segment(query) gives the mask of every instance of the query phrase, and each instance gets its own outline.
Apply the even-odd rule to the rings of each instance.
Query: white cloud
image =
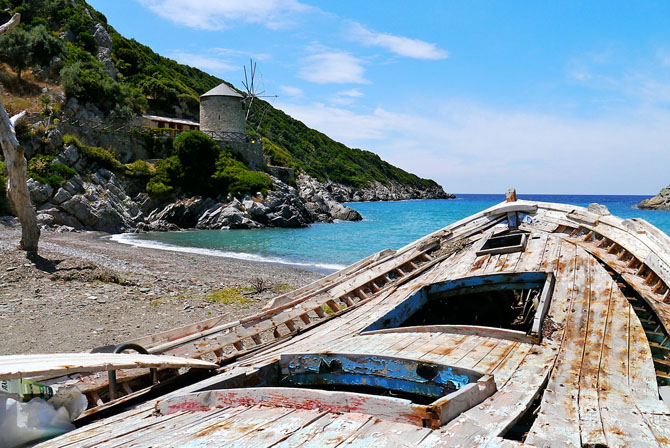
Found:
[[[289,96],[296,97],[300,97],[304,95],[304,94],[303,90],[297,87],[292,86],[288,86],[282,85],[281,87],[280,85],[280,90],[285,94]]]
[[[376,32],[369,30],[358,23],[353,23],[350,28],[351,37],[356,40],[368,46],[378,46],[401,56],[418,59],[435,60],[445,59],[449,55],[447,51],[439,48],[434,44],[417,39]]]
[[[359,113],[343,108],[316,103],[307,105],[279,104],[280,108],[305,123],[350,146],[371,150],[393,164],[421,176],[436,179],[447,191],[477,193],[501,193],[514,186],[522,193],[546,193],[655,194],[667,181],[666,167],[670,164],[670,155],[666,149],[670,134],[670,113],[661,109],[639,109],[622,115],[590,119],[576,119],[559,115],[529,113],[511,110],[500,110],[469,104],[446,103],[428,108],[431,114],[392,111],[381,108],[365,113]]]
[[[240,67],[229,63],[223,59],[208,55],[190,53],[179,51],[170,52],[170,57],[182,64],[193,66],[205,71],[213,73],[221,73],[234,71],[238,71],[242,68]]]
[[[303,66],[300,70],[298,76],[311,82],[318,83],[354,83],[363,84],[370,83],[364,77],[363,61],[344,51],[330,50],[324,50],[305,59]]]
[[[344,90],[337,93],[338,96],[343,96],[355,98],[359,98],[364,96],[364,94],[359,90],[361,89],[350,89],[348,90]]]
[[[135,0],[156,14],[177,24],[193,28],[209,30],[219,30],[233,27],[237,22],[259,24],[274,29],[283,27],[293,23],[296,15],[312,8],[295,0],[246,0],[242,2],[234,0]]]

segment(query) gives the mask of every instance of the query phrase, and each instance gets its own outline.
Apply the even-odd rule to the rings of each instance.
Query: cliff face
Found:
[[[663,210],[670,211],[670,185],[661,190],[655,197],[644,200],[637,204],[637,208],[650,209]]]
[[[230,195],[215,198],[194,197],[157,199],[144,194],[141,181],[125,174],[123,170],[115,170],[99,167],[73,145],[68,145],[58,153],[53,162],[66,165],[79,174],[74,174],[62,184],[55,187],[30,179],[28,184],[32,202],[37,208],[39,223],[46,226],[77,230],[82,229],[100,230],[112,233],[130,231],[167,231],[185,228],[212,229],[280,227],[304,227],[314,222],[331,222],[335,220],[362,220],[359,213],[335,200],[326,187],[314,179],[304,175],[300,176],[295,188],[273,177],[274,188],[266,193],[247,194],[239,198]]]

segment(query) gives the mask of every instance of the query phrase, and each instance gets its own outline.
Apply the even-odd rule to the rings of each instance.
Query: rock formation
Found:
[[[663,210],[670,211],[670,185],[661,190],[656,196],[648,199],[646,199],[637,204],[637,208],[650,209]]]
[[[335,220],[362,220],[358,212],[337,202],[325,186],[309,176],[300,175],[297,189],[273,177],[274,189],[265,194],[247,195],[240,199],[230,196],[217,199],[196,197],[182,198],[172,202],[161,202],[141,192],[132,197],[127,193],[133,189],[128,180],[104,168],[96,168],[71,144],[58,154],[55,161],[68,165],[84,175],[76,174],[57,188],[31,180],[27,183],[31,199],[37,207],[37,218],[40,224],[47,226],[99,230],[112,233],[128,231],[167,231],[187,228],[208,229],[225,229],[275,227],[304,227],[314,222],[331,222]]]

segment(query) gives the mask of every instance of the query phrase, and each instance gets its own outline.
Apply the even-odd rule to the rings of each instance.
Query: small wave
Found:
[[[119,243],[140,247],[186,253],[191,253],[219,257],[231,258],[257,262],[262,262],[302,268],[310,270],[315,270],[319,272],[330,272],[342,269],[347,266],[338,264],[297,262],[277,257],[267,257],[249,253],[233,252],[214,249],[192,247],[190,246],[179,246],[156,241],[138,239],[136,234],[127,233],[111,235],[110,239]]]

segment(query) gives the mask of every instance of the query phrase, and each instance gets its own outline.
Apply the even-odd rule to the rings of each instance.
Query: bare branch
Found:
[[[5,33],[9,31],[13,28],[20,23],[20,19],[21,17],[20,13],[15,13],[11,19],[6,23],[0,26],[0,35]]]

